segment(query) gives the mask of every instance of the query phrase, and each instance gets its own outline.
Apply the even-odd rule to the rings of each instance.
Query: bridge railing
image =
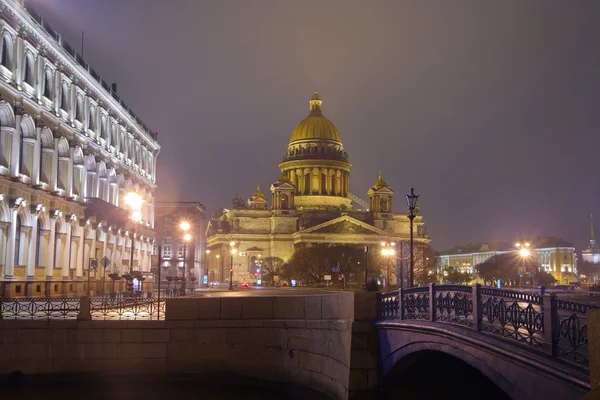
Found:
[[[582,303],[558,299],[554,293],[546,294],[543,286],[536,292],[524,292],[486,287],[459,285],[432,285],[379,294],[379,321],[417,320],[458,325],[486,334],[502,338],[587,368],[588,364],[587,309],[599,307]]]

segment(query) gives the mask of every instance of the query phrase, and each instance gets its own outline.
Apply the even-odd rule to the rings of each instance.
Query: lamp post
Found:
[[[525,268],[524,264],[526,259],[530,256],[531,253],[529,247],[530,249],[530,243],[526,242],[522,244],[517,242],[515,246],[519,249],[519,255],[521,259],[521,264],[519,274],[519,286],[522,286],[522,277],[525,272]]]
[[[233,256],[238,253],[235,247],[235,242],[231,241],[229,246],[230,246],[231,261],[230,268],[230,275],[229,290],[233,290],[233,285],[232,281],[233,275]]]
[[[183,272],[181,290],[181,295],[185,295],[187,283],[186,284],[187,254],[187,244],[191,238],[191,234],[187,232],[190,230],[190,224],[186,221],[182,221],[180,224],[180,228],[184,233],[183,238],[184,242],[183,257]]]
[[[365,245],[364,249],[365,255],[365,262],[364,281],[364,291],[368,291],[368,253],[369,249],[368,245]]]
[[[129,192],[125,197],[125,201],[127,205],[131,208],[132,212],[130,217],[133,222],[137,224],[141,221],[141,205],[143,202],[143,200],[139,194],[135,192]],[[131,245],[130,256],[129,275],[131,275],[133,271],[133,267],[135,244],[135,229],[132,229],[131,236]]]
[[[419,195],[414,195],[414,188],[411,188],[411,191],[409,195],[406,195],[407,204],[409,209],[408,217],[410,221],[410,256],[409,287],[414,287],[414,254],[413,231],[413,221],[416,215],[414,213]]]
[[[212,250],[208,249],[205,251],[206,255],[206,268],[207,284],[208,286],[208,280],[210,276],[209,263],[209,255],[211,251]]]
[[[394,245],[396,245],[392,242],[388,243],[386,242],[382,242],[381,245],[382,245],[381,254],[385,257],[391,259],[389,260],[394,259],[395,251]],[[390,263],[388,259],[387,266],[386,288],[386,291],[389,291],[390,277]]]

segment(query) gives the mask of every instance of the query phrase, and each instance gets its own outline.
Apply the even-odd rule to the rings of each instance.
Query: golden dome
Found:
[[[311,98],[310,102],[310,112],[309,116],[300,122],[293,131],[290,138],[290,143],[295,141],[316,139],[319,140],[329,140],[341,143],[341,136],[334,124],[322,115],[322,99],[316,91]]]
[[[257,186],[255,193],[252,195],[255,197],[259,197],[264,198],[264,194],[261,191],[259,186]]]
[[[382,178],[382,173],[381,170],[378,179],[379,180],[375,183],[374,188],[378,188],[388,187],[388,185]]]

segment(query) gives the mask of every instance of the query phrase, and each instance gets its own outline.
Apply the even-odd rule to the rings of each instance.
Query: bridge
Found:
[[[390,382],[416,358],[426,354],[443,354],[462,361],[474,368],[496,385],[505,395],[513,399],[580,399],[590,388],[586,311],[594,306],[558,298],[554,293],[547,294],[542,286],[538,292],[521,292],[479,286],[445,285],[431,285],[378,294],[378,316],[379,354],[378,373],[383,386]],[[458,385],[470,385],[467,376]],[[432,383],[437,377],[431,376]]]

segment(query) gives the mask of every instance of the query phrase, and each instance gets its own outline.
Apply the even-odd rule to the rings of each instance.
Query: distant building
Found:
[[[91,66],[56,32],[31,9],[26,10],[18,0],[0,0],[0,296],[64,296],[89,293],[96,294],[111,288],[110,273],[123,274],[138,270],[147,277],[143,288],[151,288],[150,260],[154,222],[154,197],[157,157],[160,149],[156,133],[149,130],[116,93],[116,85],[108,85]],[[142,201],[133,209],[124,201],[130,192],[137,192]],[[124,290],[124,279],[115,290]],[[106,270],[99,262],[106,257]],[[138,222],[130,220],[134,213]]]
[[[577,265],[577,258],[575,250],[572,244],[559,238],[545,237],[537,237],[530,240],[530,247],[536,258],[541,270],[548,272],[554,276],[560,283],[571,282],[576,279]],[[444,269],[451,267],[464,272],[475,273],[475,266],[497,255],[511,253],[516,253],[520,250],[516,248],[514,243],[499,243],[493,244],[481,243],[458,246],[448,251],[440,252],[438,259],[438,273],[443,273]]]
[[[203,249],[204,239],[203,219],[206,207],[200,202],[173,202],[159,201],[156,205],[156,221],[157,239],[154,246],[153,254],[157,255],[158,246],[162,246],[161,277],[161,284],[167,283],[167,277],[183,277],[185,273],[187,287],[198,287],[206,273],[201,267],[205,257]],[[182,228],[182,223],[189,223],[189,227],[185,232]],[[190,236],[189,241],[185,241],[184,237],[187,232]]]
[[[257,273],[261,257],[278,257],[288,261],[297,247],[349,245],[356,246],[372,245],[379,246],[381,242],[407,241],[409,237],[409,220],[406,215],[406,207],[399,213],[393,213],[393,191],[379,174],[378,181],[368,190],[369,202],[363,201],[350,192],[350,165],[338,129],[323,115],[321,98],[316,92],[309,101],[309,115],[292,130],[287,149],[279,166],[281,176],[270,186],[271,198],[270,204],[259,187],[247,202],[239,198],[234,199],[233,207],[213,216],[207,226],[207,248],[209,252],[209,279],[225,282],[229,281],[229,270],[233,262],[233,282],[245,280],[256,282],[260,277]],[[417,209],[417,215],[414,221],[414,237],[416,243],[427,244],[430,240],[426,234],[422,217]],[[237,251],[232,260],[229,246],[232,241]],[[352,201],[359,204],[363,209],[352,209]]]
[[[596,243],[594,234],[593,217],[594,216],[590,215],[590,242],[588,246],[582,251],[582,255],[583,261],[592,263],[596,264],[600,263],[600,247]]]

